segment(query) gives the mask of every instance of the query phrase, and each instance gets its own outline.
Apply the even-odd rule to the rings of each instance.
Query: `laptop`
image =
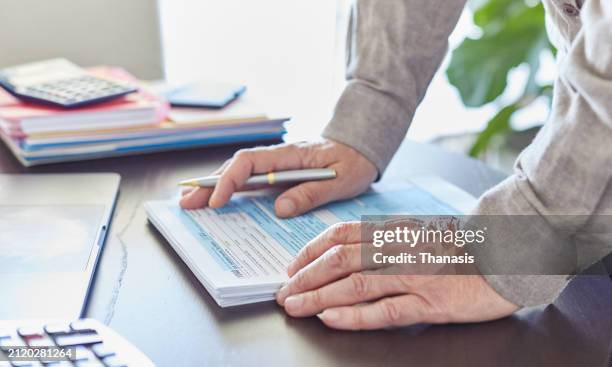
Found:
[[[0,286],[2,290],[0,305],[0,319],[77,319],[83,315],[89,291],[107,232],[119,188],[120,176],[113,173],[90,174],[42,174],[0,175]]]

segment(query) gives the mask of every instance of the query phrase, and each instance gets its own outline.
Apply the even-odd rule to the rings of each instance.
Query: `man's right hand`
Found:
[[[312,143],[286,144],[243,150],[239,151],[219,169],[215,173],[221,176],[215,188],[192,188],[184,191],[179,204],[186,209],[197,209],[208,205],[213,208],[219,208],[225,205],[234,193],[243,189],[244,183],[251,175],[276,171],[312,168],[334,168],[338,176],[331,180],[306,182],[290,188],[283,192],[274,203],[277,216],[286,218],[302,214],[314,208],[329,202],[353,197],[364,192],[377,177],[377,169],[370,161],[357,151],[343,144],[329,140],[320,142]]]

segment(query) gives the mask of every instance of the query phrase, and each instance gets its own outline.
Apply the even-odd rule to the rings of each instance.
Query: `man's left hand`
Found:
[[[287,271],[291,280],[277,293],[277,301],[290,316],[305,317],[316,315],[329,327],[350,330],[375,329],[404,326],[420,323],[453,323],[486,321],[505,317],[516,311],[518,307],[500,296],[481,275],[377,275],[364,273],[361,263],[361,223],[354,222],[335,225],[310,242],[298,255]]]

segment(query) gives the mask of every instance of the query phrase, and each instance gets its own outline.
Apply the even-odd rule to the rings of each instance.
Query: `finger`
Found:
[[[340,244],[352,244],[361,242],[361,222],[345,222],[333,225],[314,239],[304,247],[300,251],[288,268],[288,275],[292,277],[301,269],[319,257],[328,250],[334,246]]]
[[[329,180],[306,182],[293,187],[281,194],[277,199],[275,203],[275,211],[278,217],[285,218],[296,216],[302,214],[322,205],[335,200],[343,199],[347,195],[339,196],[341,186],[337,178]],[[333,165],[329,168],[334,168]]]
[[[213,192],[213,188],[193,188],[194,190],[185,194],[181,199],[180,202],[181,207],[185,209],[198,209],[207,206],[210,200],[210,198]],[[264,186],[258,187],[257,185],[253,187],[243,188],[246,190],[255,190],[266,187]],[[236,191],[243,191],[240,189]]]
[[[286,298],[292,295],[315,289],[355,272],[362,271],[361,260],[361,244],[354,244],[352,245],[338,245],[331,248],[322,256],[304,268],[299,271],[281,288],[277,294],[277,302],[282,306]]]
[[[189,194],[195,190],[197,188],[193,187],[186,187],[181,189],[181,196],[185,196]]]
[[[325,325],[332,328],[346,330],[369,330],[401,326],[406,326],[427,321],[427,307],[422,298],[415,295],[401,295],[403,296],[389,297],[368,304],[344,307],[340,307],[327,309],[317,316],[322,320]]]
[[[300,155],[305,153],[299,148],[292,145],[287,146],[246,150],[241,150],[236,154],[227,168],[222,174],[210,198],[209,205],[214,208],[219,208],[226,204],[232,194],[238,190],[253,173],[263,173],[278,170],[282,170],[302,168],[302,160]]]
[[[198,209],[206,206],[212,193],[212,189],[208,188],[196,188],[185,195],[181,198],[179,202],[180,206],[184,209]]]
[[[179,202],[180,206],[184,209],[198,209],[203,207],[207,205],[211,194],[212,194],[212,188],[206,188],[188,187],[182,190],[182,197]],[[211,173],[211,175],[218,175],[224,171],[230,163],[232,161],[228,158],[221,166]]]
[[[406,292],[406,286],[398,277],[394,276],[374,275],[355,272],[349,276],[317,289],[288,297],[285,301],[284,306],[288,314],[295,317],[302,317],[315,315],[326,309],[344,306],[349,306],[378,299],[385,296],[401,294]]]

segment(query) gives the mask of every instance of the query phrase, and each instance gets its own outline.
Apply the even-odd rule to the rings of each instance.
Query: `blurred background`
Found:
[[[286,108],[295,119],[288,126],[288,139],[315,138],[331,116],[335,101],[344,87],[345,41],[350,0],[312,0],[308,1],[262,0],[256,2],[236,0],[161,0],[160,9],[167,78],[178,81],[193,77],[233,79],[262,90],[275,101],[269,105]],[[517,153],[531,141],[537,128],[545,121],[548,113],[550,85],[555,74],[554,53],[545,33],[543,8],[539,1],[478,0],[470,2],[451,37],[449,54],[434,79],[409,131],[408,137],[418,141],[432,141],[458,151],[476,156],[505,171],[509,171]]]
[[[0,43],[7,52],[0,56],[0,66],[56,56],[65,56],[84,66],[106,63],[120,65],[143,79],[165,78],[174,83],[203,79],[245,83],[251,92],[265,97],[266,106],[271,106],[271,112],[293,116],[287,137],[289,141],[316,138],[330,117],[336,100],[344,87],[345,46],[348,11],[351,0],[260,0],[256,1],[236,0],[62,0],[43,2],[36,0],[0,0]],[[528,144],[548,114],[551,84],[555,76],[554,50],[545,35],[543,7],[538,0],[473,0],[465,10],[450,40],[449,53],[434,79],[409,131],[408,137],[418,141],[431,142],[480,158],[505,171],[509,171],[517,153]],[[38,24],[30,29],[24,24]]]

